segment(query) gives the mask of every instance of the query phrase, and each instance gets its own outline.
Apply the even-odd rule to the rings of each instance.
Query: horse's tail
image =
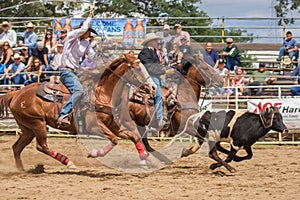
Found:
[[[11,92],[10,92],[4,95],[0,96],[0,118],[4,118],[8,117],[8,109],[11,102],[14,96],[17,91],[13,91]]]

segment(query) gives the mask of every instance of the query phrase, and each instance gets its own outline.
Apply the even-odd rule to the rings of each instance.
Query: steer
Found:
[[[206,138],[208,138],[209,152],[209,156],[217,162],[211,165],[210,168],[214,169],[223,165],[231,172],[237,171],[227,163],[233,160],[237,162],[247,159],[251,159],[253,154],[251,147],[257,140],[267,134],[271,130],[284,133],[289,132],[283,122],[282,116],[279,112],[278,108],[274,107],[269,107],[264,112],[257,114],[248,112],[242,113],[237,113],[231,110],[226,113],[223,111],[217,113],[208,111],[200,118],[197,130],[203,137],[206,133]],[[244,148],[248,155],[242,157],[235,155],[241,148]],[[230,149],[229,151],[223,148],[220,144],[222,142],[226,142],[230,143]],[[217,154],[217,150],[222,152],[228,155],[226,159],[222,160]],[[200,145],[203,142],[199,141]]]

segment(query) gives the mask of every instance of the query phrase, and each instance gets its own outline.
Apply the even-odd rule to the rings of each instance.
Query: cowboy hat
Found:
[[[1,25],[2,28],[4,25],[8,25],[6,26],[11,27],[11,24],[7,21],[3,21]]]
[[[154,40],[158,40],[161,39],[160,36],[159,36],[154,33],[149,33],[145,35],[145,38],[143,42],[142,41],[142,45],[144,45],[150,41]]]
[[[27,29],[28,28],[34,28],[35,27],[33,23],[31,22],[27,22],[29,23],[25,25]]]
[[[13,57],[12,58],[13,60],[17,59],[21,59],[23,57],[19,55],[21,54],[15,53]]]
[[[88,31],[95,34],[96,35],[98,35],[97,30],[96,32],[93,28],[89,27],[87,31]],[[73,29],[77,29],[81,28],[82,24],[83,26],[83,22],[84,21],[80,22],[80,24],[74,27],[73,28]]]
[[[226,43],[232,43],[233,41],[233,39],[231,38],[227,38],[226,41]]]

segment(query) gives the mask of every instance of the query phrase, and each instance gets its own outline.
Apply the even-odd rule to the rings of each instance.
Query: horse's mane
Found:
[[[106,79],[112,72],[113,71],[121,64],[125,61],[126,61],[125,57],[122,56],[112,62],[110,65],[108,65],[103,73],[99,82],[98,85],[102,85]]]

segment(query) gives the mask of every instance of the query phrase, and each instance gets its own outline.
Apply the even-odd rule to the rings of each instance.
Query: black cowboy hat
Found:
[[[95,34],[96,35],[98,35],[97,30],[96,32],[93,28],[89,27],[90,28],[86,31],[88,31]],[[81,22],[80,23],[80,24],[72,28],[74,29],[78,29],[83,25],[83,21]]]

